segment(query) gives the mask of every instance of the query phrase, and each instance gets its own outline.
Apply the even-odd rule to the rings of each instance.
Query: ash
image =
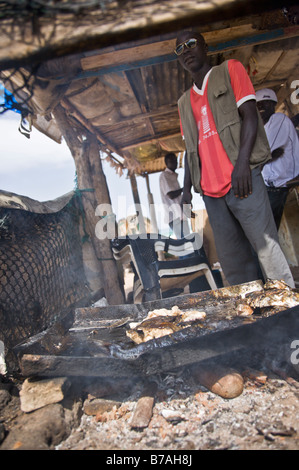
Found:
[[[188,370],[181,369],[170,374],[154,377],[158,387],[150,421],[147,427],[140,430],[132,429],[130,424],[141,392],[141,383],[136,384],[128,397],[123,400],[118,408],[114,407],[111,411],[93,416],[83,415],[80,424],[65,441],[56,447],[57,450],[216,450],[224,449],[239,450],[298,450],[299,410],[299,382],[283,378],[268,370],[263,372],[263,380],[244,375],[244,389],[241,395],[233,399],[225,399],[211,392],[192,379]]]

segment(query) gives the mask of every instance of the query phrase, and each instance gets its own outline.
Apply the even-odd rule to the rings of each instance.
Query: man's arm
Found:
[[[258,118],[256,104],[255,100],[250,100],[243,103],[238,109],[242,119],[239,155],[236,164],[232,173],[232,186],[235,196],[242,198],[247,197],[252,191],[252,184],[251,171],[249,162],[252,150],[257,136]]]
[[[185,155],[184,164],[185,170],[184,174],[183,191],[182,197],[181,204],[191,204],[192,196],[191,192],[192,184],[190,171],[188,163],[187,152]]]
[[[292,124],[287,116],[280,113],[276,113],[271,116],[271,120],[266,131],[267,136],[269,144],[271,151],[272,161],[276,160],[284,155],[284,150],[287,145],[290,135],[290,130],[289,125]]]
[[[192,211],[192,205],[191,203],[192,199],[192,195],[191,191],[192,185],[191,176],[189,167],[188,163],[187,154],[186,152],[184,162],[185,170],[184,175],[183,192],[181,202],[181,206],[182,204],[183,211],[188,218],[190,217],[194,219],[195,215]],[[185,212],[184,209],[184,204],[185,206]]]
[[[277,159],[282,157],[284,154],[284,148],[282,147],[278,147],[280,148],[277,148],[271,152],[272,160],[270,161],[274,161],[277,160]]]
[[[182,188],[178,188],[180,189],[174,190],[167,192],[167,196],[171,199],[175,199],[176,197],[180,196],[181,192],[182,194],[183,189]]]

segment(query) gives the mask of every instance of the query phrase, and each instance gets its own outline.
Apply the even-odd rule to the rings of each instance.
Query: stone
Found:
[[[95,302],[92,306],[93,307],[105,307],[109,306],[107,299],[104,297],[102,297],[102,298]]]
[[[163,409],[161,412],[161,414],[167,421],[173,423],[171,424],[176,424],[184,420],[184,417],[180,411],[176,410]]]
[[[10,394],[7,390],[3,389],[2,391],[0,388],[0,410],[4,408],[11,399],[11,395]]]
[[[85,400],[84,405],[84,413],[91,416],[94,416],[98,414],[103,414],[104,412],[108,412],[112,410],[114,407],[118,408],[121,406],[121,402],[120,402],[113,400],[108,400],[99,398],[99,399],[95,398],[97,399],[89,399]]]
[[[6,430],[4,425],[1,422],[0,424],[0,444],[2,443],[5,438],[6,434]]]
[[[69,388],[70,384],[69,380],[64,377],[46,379],[35,381],[31,381],[30,379],[26,379],[23,384],[20,394],[21,406],[21,410],[26,413],[36,410],[48,405],[61,402],[64,398],[66,390]]]
[[[19,418],[17,423],[14,427],[8,434],[1,446],[1,450],[48,450],[52,449],[62,441],[67,438],[71,430],[65,417],[65,414],[62,405],[56,403],[37,410],[29,414],[24,414]]]

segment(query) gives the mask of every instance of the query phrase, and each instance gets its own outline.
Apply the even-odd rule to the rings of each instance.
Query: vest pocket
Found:
[[[215,89],[213,93],[217,101],[217,103],[220,107],[223,113],[227,115],[229,114],[238,113],[238,109],[235,100],[233,100],[231,95],[227,87],[224,83],[222,83]]]

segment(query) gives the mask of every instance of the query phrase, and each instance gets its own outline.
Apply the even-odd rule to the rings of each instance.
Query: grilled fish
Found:
[[[138,323],[130,323],[130,330],[125,331],[128,337],[137,344],[167,335],[171,334],[179,330],[190,326],[204,319],[206,315],[205,312],[196,310],[182,311],[175,305],[171,310],[163,309],[159,309],[149,312],[146,318],[142,321]]]
[[[238,304],[237,309],[239,316],[249,316],[261,309],[264,309],[272,307],[277,307],[282,310],[293,307],[299,304],[299,294],[296,290],[291,288],[283,281],[271,280],[267,280],[264,286],[264,291],[253,292],[245,296],[245,298]]]
[[[168,317],[167,320],[162,316],[157,316],[153,318],[147,319],[140,323],[134,328],[126,332],[127,336],[131,338],[135,343],[139,344],[146,341],[173,333],[179,329],[175,321],[177,317]]]

